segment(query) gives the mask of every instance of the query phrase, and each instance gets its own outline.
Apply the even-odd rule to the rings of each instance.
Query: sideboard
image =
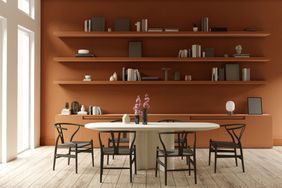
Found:
[[[268,114],[258,115],[236,114],[235,115],[219,114],[149,114],[148,119],[150,121],[158,121],[167,119],[171,119],[184,121],[197,122],[212,122],[216,123],[221,124],[243,123],[247,125],[242,140],[243,146],[249,148],[270,148],[273,146],[272,125],[272,115]],[[56,123],[75,123],[84,124],[92,122],[108,122],[122,118],[122,114],[105,114],[107,115],[93,116],[89,116],[69,115],[71,116],[58,115],[54,118]],[[228,134],[223,127],[219,129],[205,132],[201,132],[197,134],[197,146],[201,148],[209,147],[208,146],[209,139],[222,140],[226,140],[230,139]],[[76,136],[76,140],[82,140],[93,139],[96,148],[99,146],[98,137],[97,131],[89,130],[85,128],[81,128],[81,129]],[[73,130],[68,130],[70,131],[66,131],[66,135],[68,138]],[[130,115],[133,121],[134,115]],[[147,126],[141,124],[139,126]]]

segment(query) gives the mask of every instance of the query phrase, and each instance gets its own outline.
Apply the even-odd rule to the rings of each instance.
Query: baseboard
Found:
[[[274,146],[282,146],[282,139],[273,139]]]

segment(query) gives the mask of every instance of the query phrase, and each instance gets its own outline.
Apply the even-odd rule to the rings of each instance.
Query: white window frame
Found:
[[[21,0],[17,0],[18,4],[18,9],[22,12],[26,14],[32,18],[33,19],[35,19],[35,5],[34,0],[28,0],[29,2],[29,8],[28,12],[25,12],[22,8],[21,10],[20,3]]]

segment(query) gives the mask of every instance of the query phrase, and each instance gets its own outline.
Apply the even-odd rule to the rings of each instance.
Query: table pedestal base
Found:
[[[156,163],[156,149],[158,145],[161,149],[163,147],[162,146],[159,140],[159,136],[158,131],[138,131],[136,134],[136,143],[135,141],[137,152],[137,169],[140,170],[151,169],[155,169]],[[167,149],[173,149],[174,147],[174,135],[166,135],[162,137],[165,145]],[[168,158],[168,169],[173,169],[174,167],[174,159],[172,158]]]

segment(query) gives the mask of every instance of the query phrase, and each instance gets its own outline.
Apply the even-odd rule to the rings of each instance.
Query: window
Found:
[[[18,153],[22,152],[30,148],[30,134],[32,130],[31,121],[31,81],[31,75],[34,58],[33,59],[34,51],[33,45],[34,41],[34,33],[26,29],[19,25],[18,30],[18,99],[17,110],[18,114],[17,133],[17,149]]]
[[[6,110],[7,102],[7,93],[7,79],[6,81],[7,73],[7,23],[6,19],[0,16],[0,134],[0,143],[1,143],[0,147],[0,151],[1,155],[0,156],[1,162],[6,161],[6,140],[7,134],[6,136],[7,130]]]
[[[18,0],[18,8],[34,19],[34,0]]]

